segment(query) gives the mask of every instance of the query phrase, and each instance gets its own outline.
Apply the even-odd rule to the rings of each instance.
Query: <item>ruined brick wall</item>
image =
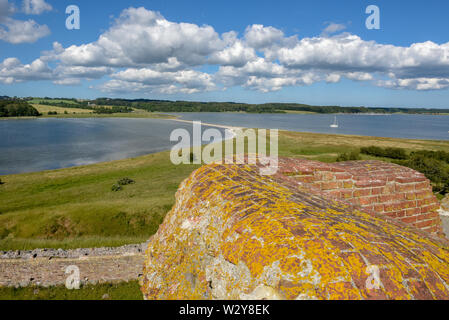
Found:
[[[330,196],[345,200],[355,205],[359,205],[368,210],[374,211],[395,219],[436,235],[442,235],[442,225],[438,212],[440,205],[432,190],[429,180],[422,174],[412,169],[389,163],[378,161],[354,161],[330,164],[307,160],[297,159],[284,159],[280,160],[281,173],[293,177],[298,181],[319,189]]]
[[[393,299],[449,299],[449,242],[391,218],[336,199],[330,199],[327,193],[299,182],[295,178],[279,173],[274,176],[261,176],[256,166],[213,164],[200,168],[181,184],[176,195],[176,203],[150,242],[146,254],[141,284],[145,299]],[[351,178],[355,188],[383,188],[381,184],[362,184],[361,173]],[[300,170],[300,163],[283,158],[281,168],[290,163],[290,173],[295,176]],[[392,178],[396,186],[423,182],[404,180],[398,181]],[[348,170],[341,167],[339,171],[320,170],[343,176]],[[378,271],[377,285],[371,283],[374,266]],[[329,176],[322,183],[332,181]],[[380,170],[379,163],[372,163]],[[347,165],[355,170],[355,165]],[[362,164],[358,170],[364,171]]]

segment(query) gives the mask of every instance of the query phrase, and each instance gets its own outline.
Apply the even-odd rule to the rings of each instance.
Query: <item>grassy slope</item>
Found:
[[[37,287],[17,288],[10,288],[0,287],[0,300],[101,300],[106,293],[109,297],[109,300],[144,300],[137,281],[130,281],[117,284],[108,284],[90,285],[82,287],[78,290],[68,290],[63,286],[52,287],[48,288]]]
[[[1,177],[5,184],[0,186],[0,250],[27,249],[43,247],[64,248],[103,246],[115,246],[144,241],[156,231],[164,216],[170,209],[174,202],[175,193],[182,180],[198,167],[194,165],[173,166],[169,159],[169,151],[137,158],[52,171],[6,176]],[[334,161],[338,154],[364,146],[376,145],[384,147],[390,146],[410,149],[449,150],[449,141],[428,141],[318,134],[306,133],[281,132],[279,149],[282,156],[302,157],[330,162]],[[123,177],[133,178],[137,183],[124,187],[124,191],[112,192],[110,187]]]
[[[62,114],[66,111],[71,114],[88,114],[93,112],[93,110],[82,109],[78,108],[72,108],[58,107],[45,105],[37,104],[32,104],[32,106],[44,115],[48,114],[48,112],[53,111],[59,113],[57,114]]]
[[[151,113],[144,110],[134,108],[134,113],[125,113],[103,114],[93,114],[93,110],[75,108],[55,107],[46,105],[32,104],[45,118],[109,118],[113,117],[128,118],[148,118],[167,119],[176,118],[169,115],[158,113]],[[51,111],[55,111],[59,114],[55,115],[47,115]],[[64,114],[66,110],[68,114]],[[109,106],[104,106],[107,108]]]

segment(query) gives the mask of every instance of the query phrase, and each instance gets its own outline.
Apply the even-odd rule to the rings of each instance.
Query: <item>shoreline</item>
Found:
[[[22,172],[6,174],[1,174],[0,172],[0,177],[5,177],[17,175],[29,174],[33,174],[45,172],[49,172],[67,169],[79,168],[93,165],[111,163],[117,161],[124,161],[157,154],[165,152],[169,152],[171,150],[170,148],[165,150],[154,152],[147,153],[139,155],[135,157],[131,157],[112,160],[95,162],[87,164],[71,166],[45,170],[33,171]],[[391,139],[409,141],[434,142],[449,142],[449,140],[427,139],[396,138],[390,137],[365,136],[349,134],[326,133],[314,132],[299,131],[283,130],[279,130],[279,132],[283,132],[297,134],[305,134],[342,137],[357,137],[375,139]],[[239,127],[229,126],[217,124],[205,123],[201,122],[202,125],[206,126],[219,128],[227,130],[231,135],[230,137],[224,139],[216,142],[220,142],[235,139],[237,136],[234,130],[241,129],[247,129],[244,127]],[[175,119],[164,119],[160,118],[155,120],[175,121],[178,122],[193,124],[194,121],[189,120]],[[265,129],[263,128],[252,128],[255,129]]]

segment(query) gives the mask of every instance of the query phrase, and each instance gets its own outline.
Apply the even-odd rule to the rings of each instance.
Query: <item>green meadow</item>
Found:
[[[140,291],[138,281],[129,281],[131,282],[114,283],[116,284],[109,283],[83,286],[78,290],[69,290],[64,287],[66,286],[58,286],[46,288],[38,287],[15,288],[9,287],[10,288],[0,287],[0,300],[144,300],[141,292]]]
[[[177,188],[199,165],[172,165],[168,151],[136,158],[58,170],[5,176],[0,177],[4,184],[0,185],[0,250],[21,250],[39,248],[64,248],[115,246],[143,242],[156,232],[165,215],[173,206]],[[280,132],[279,149],[280,156],[299,157],[334,163],[340,154],[355,151],[364,146],[397,147],[411,151],[418,150],[449,150],[449,141],[429,141],[319,134],[288,132]],[[135,183],[124,186],[118,191],[113,191],[111,187],[124,178],[131,178]],[[384,159],[361,155],[362,159]]]

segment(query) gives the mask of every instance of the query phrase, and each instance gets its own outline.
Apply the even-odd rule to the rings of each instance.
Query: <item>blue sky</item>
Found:
[[[209,101],[233,101],[254,103],[273,102],[295,102],[319,105],[423,107],[449,108],[449,18],[449,3],[443,0],[417,1],[346,0],[290,1],[130,1],[0,0],[0,95],[69,97],[92,98],[107,96],[114,97]],[[66,30],[66,6],[76,4],[81,12],[81,30]],[[365,10],[368,5],[377,5],[380,10],[381,30],[368,30],[365,26],[366,15]]]

